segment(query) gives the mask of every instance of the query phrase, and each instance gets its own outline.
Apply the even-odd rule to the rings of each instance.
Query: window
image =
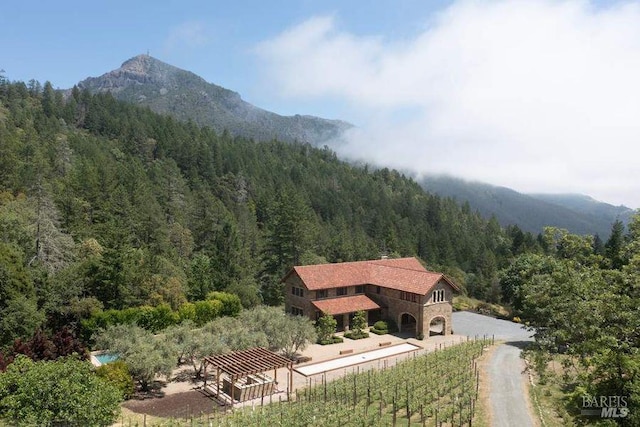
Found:
[[[432,300],[433,298],[433,302],[440,302],[445,301],[445,291],[444,289],[440,289],[438,290],[434,290]]]
[[[304,314],[304,313],[303,309],[298,307],[292,306],[291,309],[291,314],[299,316],[303,316]]]
[[[357,285],[355,288],[355,293],[357,294],[361,294],[365,292],[365,286],[363,285]]]
[[[320,299],[327,298],[328,296],[328,290],[324,289],[325,290],[317,290],[316,293],[316,299]]]
[[[400,295],[400,299],[413,302],[418,302],[418,295],[414,293],[407,292],[401,291]]]
[[[339,287],[338,289],[337,287],[336,295],[338,296],[342,296],[347,295],[348,291],[348,288],[346,287]]]
[[[292,289],[292,294],[299,297],[304,297],[304,289],[302,288],[297,287],[293,286]]]

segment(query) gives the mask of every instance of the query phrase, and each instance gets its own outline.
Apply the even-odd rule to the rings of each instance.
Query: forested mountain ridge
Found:
[[[339,120],[327,120],[316,117],[298,115],[286,117],[260,109],[242,100],[238,93],[207,82],[195,74],[162,62],[148,55],[139,55],[124,62],[121,67],[97,77],[89,77],[78,84],[79,89],[87,88],[92,93],[111,93],[115,98],[140,106],[146,106],[159,113],[171,115],[179,120],[192,121],[199,125],[209,126],[219,134],[226,130],[232,135],[262,141],[273,140],[307,142],[320,147],[343,134],[352,125]],[[609,234],[612,224],[619,218],[626,224],[633,211],[623,206],[617,207],[598,202],[586,203],[584,198],[569,197],[565,195],[526,195],[507,188],[442,176],[427,176],[419,182],[426,190],[444,197],[454,198],[460,203],[469,202],[471,208],[478,211],[486,218],[496,217],[502,226],[516,225],[525,231],[537,234],[546,226],[560,227],[579,234],[597,234],[605,239]]]
[[[139,55],[124,62],[120,68],[106,73],[99,77],[90,77],[79,83],[77,87],[87,89],[93,93],[104,92],[111,92],[117,99],[148,107],[157,112],[170,115],[184,121],[192,120],[198,125],[210,127],[220,133],[227,129],[232,135],[263,141],[275,139],[290,142],[297,141],[319,146],[330,140],[338,137],[353,125],[339,120],[329,120],[307,115],[283,116],[261,109],[243,100],[238,93],[207,82],[199,76],[160,61],[148,55]]]
[[[579,195],[545,194],[523,194],[508,188],[477,182],[472,182],[447,176],[428,176],[420,179],[420,184],[427,190],[445,197],[455,198],[459,203],[468,202],[473,210],[477,210],[485,217],[495,216],[502,226],[517,225],[523,230],[536,234],[540,233],[548,225],[566,229],[573,233],[587,235],[598,235],[605,240],[610,235],[612,224],[618,219],[627,224],[634,211],[624,206],[615,206],[597,201],[587,196]]]
[[[489,221],[450,200],[427,193],[414,181],[391,169],[371,170],[340,161],[332,151],[303,144],[274,141],[260,143],[156,114],[147,109],[118,101],[110,94],[95,94],[75,88],[66,99],[49,84],[1,82],[0,93],[0,346],[10,343],[14,337],[28,337],[39,326],[73,325],[97,308],[119,308],[164,304],[177,308],[186,301],[202,300],[211,290],[222,290],[238,294],[247,307],[263,301],[277,305],[283,298],[280,278],[292,265],[371,259],[381,255],[418,256],[432,268],[442,269],[473,294],[495,298],[497,270],[508,263],[509,256],[537,243],[534,237],[515,230],[518,243],[494,221]]]

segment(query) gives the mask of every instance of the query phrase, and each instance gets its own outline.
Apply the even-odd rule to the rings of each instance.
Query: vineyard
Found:
[[[320,376],[318,383],[297,391],[297,397],[291,401],[280,401],[262,406],[239,408],[227,413],[212,414],[201,420],[192,419],[188,425],[231,426],[243,427],[250,426],[410,426],[471,426],[478,394],[478,370],[476,362],[490,341],[480,340],[468,342],[423,355],[413,357],[388,368],[349,374],[337,380],[327,382]],[[177,420],[164,425],[182,425]]]

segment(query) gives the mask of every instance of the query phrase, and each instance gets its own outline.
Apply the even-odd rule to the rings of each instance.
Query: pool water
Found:
[[[118,359],[119,358],[117,354],[106,353],[102,353],[104,354],[95,355],[95,358],[102,364],[104,364],[112,362]]]

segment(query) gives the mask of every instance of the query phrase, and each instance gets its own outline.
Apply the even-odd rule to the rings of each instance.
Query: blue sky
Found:
[[[202,76],[205,80],[239,92],[244,99],[258,106],[284,115],[307,114],[347,120],[358,126],[336,150],[344,157],[421,173],[443,173],[529,192],[582,193],[610,203],[640,208],[640,184],[631,179],[639,172],[640,104],[640,1],[520,0],[273,1],[167,1],[158,6],[148,2],[24,1],[5,3],[0,14],[1,66],[9,80],[49,80],[57,88],[68,88],[82,79],[118,68],[123,61],[146,51],[156,58]]]
[[[10,1],[0,15],[0,39],[3,45],[0,65],[9,79],[27,81],[32,78],[43,82],[49,79],[56,88],[68,88],[88,76],[98,76],[115,68],[131,57],[148,51],[151,55],[168,63],[193,72],[212,82],[239,92],[248,101],[283,114],[304,113],[337,117],[336,106],[326,105],[327,101],[305,102],[274,99],[260,89],[263,82],[255,50],[257,44],[275,36],[288,27],[298,24],[311,17],[331,15],[356,34],[383,34],[387,37],[398,38],[409,36],[423,26],[431,13],[449,2],[440,0],[426,2],[417,0],[360,2],[352,3],[337,0],[317,1],[176,1],[158,2],[159,6],[146,2],[120,0],[104,2],[78,1],[51,1]]]

